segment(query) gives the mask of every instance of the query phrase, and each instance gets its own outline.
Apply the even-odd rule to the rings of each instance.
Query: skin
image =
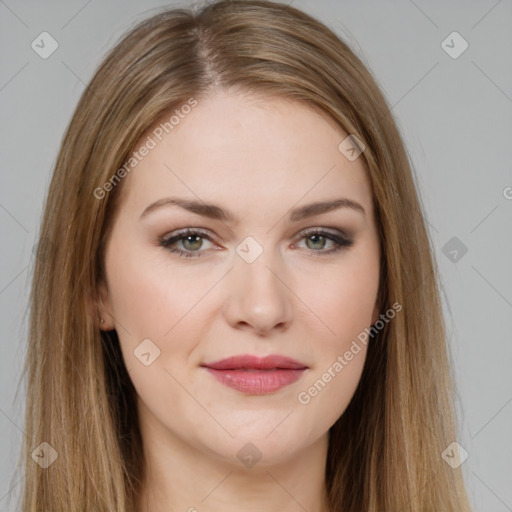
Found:
[[[296,511],[327,512],[324,477],[329,429],[344,412],[360,380],[366,354],[366,346],[305,406],[297,399],[348,350],[357,335],[378,319],[379,247],[370,186],[360,157],[350,162],[337,148],[347,135],[327,117],[298,102],[219,90],[202,100],[125,178],[123,193],[105,255],[106,281],[101,286],[100,316],[105,319],[101,329],[117,329],[126,366],[135,387],[148,474],[140,504],[140,511]],[[290,356],[309,367],[298,381],[275,392],[259,396],[240,392],[219,383],[200,364],[239,354]],[[241,218],[237,224],[211,219],[175,206],[164,206],[139,219],[146,206],[169,195],[216,204]],[[292,223],[288,217],[291,210],[305,204],[347,197],[363,206],[365,214],[346,206]],[[180,257],[159,245],[159,238],[188,227],[204,229],[211,238],[183,238],[172,247],[202,254],[198,257]],[[335,241],[300,234],[308,227],[349,234],[354,244],[327,255]],[[254,262],[248,263],[235,250],[248,235],[254,238],[264,250]],[[143,339],[150,339],[161,352],[147,367],[133,353]],[[261,452],[261,459],[251,468],[244,466],[236,455],[249,442]]]

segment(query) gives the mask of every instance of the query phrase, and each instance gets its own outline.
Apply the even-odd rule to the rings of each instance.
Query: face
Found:
[[[367,349],[360,341],[357,353],[352,342],[378,318],[379,246],[370,186],[360,157],[349,161],[337,147],[348,136],[324,116],[298,102],[221,92],[197,102],[169,133],[149,131],[140,142],[147,142],[148,134],[156,143],[124,179],[122,197],[107,246],[105,260],[106,281],[101,285],[103,329],[117,329],[126,366],[136,389],[141,423],[151,426],[160,443],[191,448],[239,466],[248,442],[256,446],[261,456],[260,465],[280,464],[314,443],[327,438],[328,430],[345,410],[360,380]],[[214,363],[237,356],[249,356],[221,363]]]

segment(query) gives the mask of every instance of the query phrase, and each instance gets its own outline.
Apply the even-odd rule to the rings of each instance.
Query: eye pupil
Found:
[[[314,244],[318,243],[319,241],[324,243],[319,245],[313,246],[313,248],[321,248],[325,245],[325,237],[324,237],[320,235],[310,235],[307,240],[308,242],[308,246],[310,241],[313,241]]]
[[[189,235],[184,238],[183,243],[184,247],[188,250],[192,250],[201,248],[202,242],[202,238],[198,235]],[[190,244],[191,242],[192,246],[188,245],[188,248],[186,244]]]

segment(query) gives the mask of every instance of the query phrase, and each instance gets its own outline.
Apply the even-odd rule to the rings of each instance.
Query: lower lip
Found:
[[[248,371],[240,370],[218,370],[210,368],[206,368],[219,382],[240,392],[259,395],[274,392],[298,380],[302,375],[305,369],[288,369],[266,370],[252,370]]]

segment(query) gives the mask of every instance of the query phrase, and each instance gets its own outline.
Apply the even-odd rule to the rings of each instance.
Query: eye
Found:
[[[177,254],[181,257],[196,257],[201,256],[202,249],[205,241],[211,242],[211,240],[207,233],[201,230],[188,228],[180,231],[170,237],[164,237],[159,240],[159,245],[165,248],[171,252]],[[173,247],[178,241],[184,249]]]
[[[320,228],[311,228],[301,233],[301,241],[304,240],[306,244],[306,248],[312,253],[316,253],[319,255],[323,255],[332,254],[342,249],[346,249],[353,245],[353,240],[340,232],[333,233]],[[331,244],[331,248],[324,250],[329,241]]]

